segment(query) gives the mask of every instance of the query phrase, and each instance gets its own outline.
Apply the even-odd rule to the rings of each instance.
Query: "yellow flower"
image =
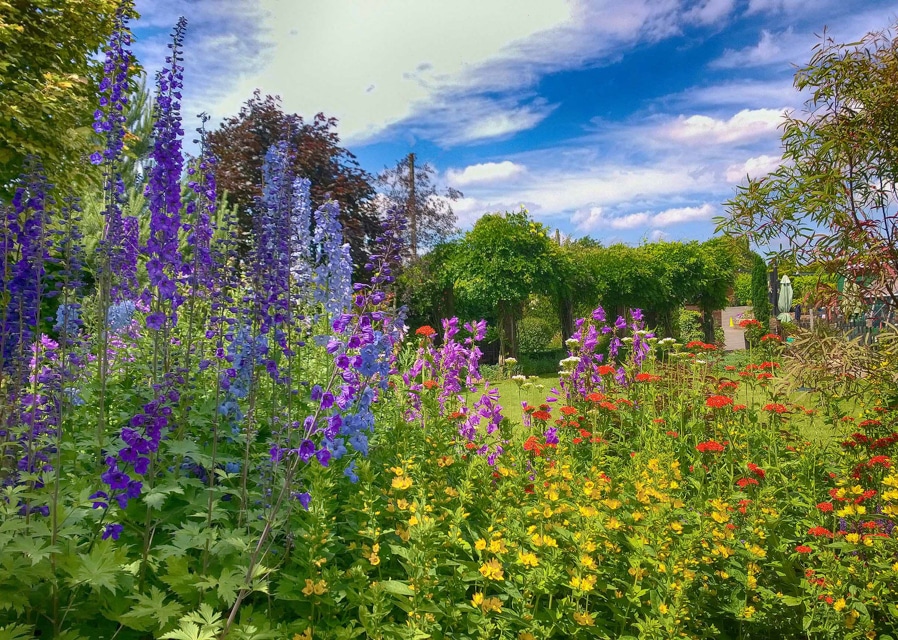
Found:
[[[518,636],[518,640],[536,640],[536,637],[532,634],[528,632],[521,632]]]
[[[484,596],[482,592],[476,592],[472,598],[472,604],[475,608],[480,607],[484,600]]]
[[[609,509],[613,511],[620,507],[621,503],[619,500],[610,498],[603,501],[604,505]]]
[[[392,487],[399,490],[403,490],[407,489],[411,487],[413,483],[411,478],[407,476],[396,476],[392,481]]]
[[[489,547],[491,552],[498,554],[505,553],[507,552],[507,548],[504,540],[500,539],[495,539],[490,541]]]
[[[855,543],[859,542],[860,538],[860,535],[856,533],[850,533],[846,535],[845,536],[846,541],[854,544]]]
[[[475,543],[475,549],[479,551],[485,550],[486,546],[486,542],[484,539],[480,538]]]
[[[501,600],[497,597],[485,598],[481,606],[484,613],[489,613],[490,611],[494,611],[500,614],[502,609],[502,604]]]
[[[681,524],[678,522],[671,522],[670,527],[674,532],[678,534],[682,532],[683,528]]]
[[[834,610],[838,612],[842,611],[846,606],[846,602],[844,598],[840,598],[834,602],[833,605]]]
[[[536,555],[530,552],[525,553],[519,553],[519,559],[520,563],[526,566],[531,567],[535,567],[539,565],[539,561]]]
[[[590,568],[595,568],[595,563],[594,559],[590,556],[585,554],[580,555],[580,561],[585,567]]]
[[[669,610],[669,608],[666,604],[662,603],[663,604],[660,604],[658,608],[660,613],[663,614],[667,614]]]
[[[747,619],[751,619],[754,614],[757,610],[752,606],[747,606],[743,609],[742,614],[742,616]]]
[[[308,626],[302,634],[294,634],[293,640],[312,640],[312,628]]]
[[[324,594],[327,590],[327,583],[323,580],[313,582],[312,580],[307,578],[305,581],[305,586],[302,591],[303,594],[307,596]]]
[[[576,611],[573,615],[574,620],[581,626],[594,626],[594,617],[590,613],[586,612],[582,613]]]
[[[487,579],[491,580],[502,581],[504,577],[502,566],[494,557],[493,559],[481,566],[479,570],[482,575]]]
[[[851,610],[845,615],[844,620],[844,624],[846,628],[851,629],[853,628],[857,620],[860,615],[857,611]]]

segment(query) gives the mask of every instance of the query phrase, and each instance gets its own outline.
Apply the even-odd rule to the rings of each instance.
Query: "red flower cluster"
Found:
[[[831,502],[821,502],[816,505],[819,510],[824,513],[829,513],[833,512],[834,507]]]
[[[736,481],[736,485],[741,489],[743,489],[751,485],[759,485],[759,482],[753,478],[743,477]]]
[[[535,456],[541,456],[543,450],[545,445],[535,436],[531,435],[525,442],[523,446],[524,450],[532,452]]]
[[[716,409],[720,409],[733,404],[733,400],[731,397],[720,395],[714,395],[709,397],[706,401],[706,406]]]
[[[766,472],[760,467],[753,463],[748,463],[747,467],[751,473],[759,478],[764,479],[766,476]]]
[[[615,371],[615,367],[608,365],[601,365],[597,367],[597,371],[601,377],[602,376],[613,374]]]
[[[534,419],[542,421],[547,421],[551,418],[551,414],[549,412],[542,410],[537,410],[532,415]]]
[[[611,411],[616,411],[618,406],[611,402],[607,401],[603,401],[599,403],[599,407]]]
[[[843,448],[854,448],[860,445],[867,447],[870,450],[884,449],[898,443],[898,432],[894,432],[886,436],[873,440],[862,433],[858,432],[851,435],[849,439],[840,443]]]
[[[745,410],[747,406],[743,404],[735,404],[733,407],[733,412]]]
[[[666,435],[672,438],[678,438],[679,436],[678,432],[674,431],[665,431]]]
[[[686,344],[685,348],[690,350],[699,349],[706,351],[716,351],[716,346],[699,340],[695,340]]]
[[[648,373],[640,373],[636,375],[635,380],[637,382],[656,382],[661,380],[661,376]]]
[[[440,385],[437,381],[430,379],[423,381],[423,385],[426,389],[430,390],[435,388]]]
[[[702,453],[720,453],[724,451],[726,443],[720,443],[714,440],[707,440],[709,441],[702,442],[696,445],[696,450]]]
[[[746,329],[750,327],[761,327],[762,323],[755,319],[745,319],[740,321],[738,326],[741,328]]]
[[[806,545],[799,545],[796,547],[796,551],[801,554],[805,554],[812,553],[813,549],[810,547]]]
[[[782,342],[782,337],[776,334],[768,333],[761,337],[761,341],[764,342],[769,341],[773,341]]]
[[[559,409],[562,414],[569,416],[578,413],[577,408],[572,406],[563,406]]]
[[[596,403],[600,402],[605,399],[605,395],[601,393],[597,392],[593,392],[586,396],[586,399],[591,402],[596,402]]]
[[[833,534],[827,527],[817,526],[809,529],[808,534],[817,537],[833,537]]]
[[[775,362],[769,361],[761,363],[758,367],[762,370],[771,370],[780,367],[780,364]]]
[[[420,327],[416,330],[415,334],[420,336],[429,337],[436,335],[436,331],[431,327],[426,325]]]
[[[782,404],[776,403],[769,403],[764,406],[763,410],[773,413],[782,414],[787,412],[788,408]]]
[[[736,390],[738,387],[738,383],[734,381],[722,381],[718,386],[718,391],[731,390]]]

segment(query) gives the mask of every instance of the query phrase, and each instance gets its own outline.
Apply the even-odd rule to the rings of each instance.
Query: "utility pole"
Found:
[[[407,208],[407,213],[409,221],[410,241],[410,247],[412,259],[417,259],[417,222],[415,176],[415,154],[410,152],[408,156],[409,172],[409,190]]]

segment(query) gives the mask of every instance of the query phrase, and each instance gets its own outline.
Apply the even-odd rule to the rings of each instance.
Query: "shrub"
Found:
[[[685,309],[681,309],[678,315],[678,321],[675,329],[676,337],[679,342],[686,343],[694,341],[704,341],[704,334],[702,324],[702,316],[700,312]]]
[[[734,283],[734,304],[744,306],[752,304],[752,273],[740,273],[736,275]]]
[[[545,320],[541,318],[528,316],[519,321],[518,326],[518,340],[520,352],[529,354],[546,351],[555,334],[554,328]]]

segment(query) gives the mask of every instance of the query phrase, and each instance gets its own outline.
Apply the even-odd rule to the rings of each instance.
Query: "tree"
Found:
[[[563,243],[559,247],[554,291],[552,292],[562,336],[562,343],[574,333],[575,318],[587,314],[596,304],[606,287],[606,283],[596,274],[594,254],[603,248],[589,237]]]
[[[451,187],[442,192],[438,190],[433,180],[435,169],[431,164],[416,164],[416,157],[414,153],[410,153],[391,168],[386,168],[377,178],[377,184],[382,188],[381,195],[386,201],[387,207],[401,207],[405,209],[408,225],[408,245],[411,258],[417,258],[419,247],[429,248],[447,240],[456,230],[455,226],[457,219],[450,202],[462,197],[463,193]]]
[[[102,75],[103,59],[97,55],[112,32],[114,16],[120,0],[8,0],[0,2],[0,196],[9,194],[12,181],[21,174],[27,156],[38,156],[51,176],[72,178],[85,175],[84,160],[94,144],[92,125],[99,79]],[[125,11],[134,16],[129,4]]]
[[[768,273],[767,266],[764,260],[761,256],[756,253],[752,273],[752,292],[751,297],[754,317],[765,326],[765,328],[769,326],[769,320],[771,309],[768,293]]]
[[[370,174],[361,169],[354,155],[340,146],[336,120],[319,113],[308,123],[300,115],[284,113],[279,97],[267,96],[263,99],[258,89],[236,115],[226,120],[207,137],[208,147],[218,161],[215,175],[219,189],[227,192],[228,203],[238,208],[238,223],[244,246],[252,228],[252,214],[257,200],[262,194],[262,167],[265,155],[272,144],[287,139],[295,151],[293,168],[297,175],[311,180],[312,205],[317,208],[330,197],[340,204],[340,218],[346,241],[350,243],[356,265],[364,264],[369,240],[377,236],[380,224],[371,202],[375,192]]]
[[[796,72],[794,85],[809,94],[803,117],[786,117],[782,136],[783,164],[767,176],[749,181],[728,204],[729,218],[721,221],[717,229],[747,238],[762,248],[783,241],[786,246],[779,251],[777,259],[845,278],[869,297],[878,297],[894,309],[898,304],[898,191],[898,41],[887,32],[871,33],[858,43],[838,44],[824,33],[808,64]]]
[[[499,319],[500,359],[509,356],[517,357],[518,351],[516,325],[523,304],[532,292],[550,293],[556,280],[557,246],[549,238],[544,226],[531,220],[525,210],[516,212],[483,215],[464,237],[459,251],[452,263],[454,287],[458,294],[477,304],[483,304],[495,308]]]
[[[451,264],[462,249],[459,242],[447,242],[439,244],[418,259],[403,266],[396,280],[398,299],[408,310],[406,318],[408,324],[413,327],[428,325],[439,327],[442,319],[456,316],[456,305],[451,270]]]
[[[729,301],[730,292],[734,284],[736,270],[741,258],[741,252],[733,252],[734,244],[729,238],[724,236],[711,239],[699,245],[701,261],[701,277],[695,301],[703,313],[703,326],[705,342],[714,344],[715,340],[715,330],[712,312],[726,307]]]

